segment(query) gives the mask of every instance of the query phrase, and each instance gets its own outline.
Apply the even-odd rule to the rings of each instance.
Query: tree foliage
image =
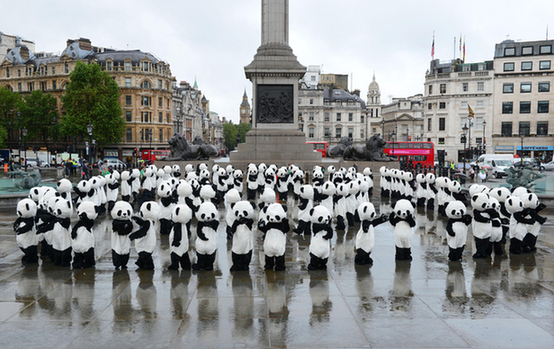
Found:
[[[125,132],[125,123],[122,117],[122,110],[119,101],[119,87],[107,72],[102,71],[98,64],[87,64],[79,61],[69,77],[70,81],[66,86],[66,91],[62,98],[63,107],[66,113],[62,118],[60,125],[61,134],[68,136],[73,135],[88,138],[87,125],[90,121],[93,126],[92,137],[101,145],[120,142]]]
[[[49,93],[44,93],[40,90],[36,90],[29,94],[24,96],[22,100],[20,100],[18,109],[21,117],[20,124],[21,128],[25,127],[27,130],[27,141],[31,140],[42,143],[47,147],[49,139],[53,139],[55,131],[55,118],[59,118],[56,98]]]
[[[8,130],[18,128],[19,124],[17,120],[17,109],[20,102],[20,96],[19,94],[0,87],[0,147],[5,147],[5,142],[8,136]]]
[[[223,124],[225,141],[224,143],[226,148],[230,150],[234,149],[237,145],[237,135],[241,135],[241,142],[245,142],[245,135],[252,127],[248,124],[241,124],[235,125],[231,122]]]

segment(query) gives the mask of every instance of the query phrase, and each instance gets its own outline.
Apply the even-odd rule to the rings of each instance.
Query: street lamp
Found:
[[[150,156],[150,163],[153,164],[152,147],[152,129],[148,129],[147,131],[148,137],[149,135],[150,144],[150,148],[149,152]]]
[[[520,134],[521,142],[521,151],[520,156],[521,160],[521,164],[523,164],[523,148],[525,135],[524,134]]]
[[[180,109],[178,106],[176,109],[176,133],[180,134],[180,119],[181,121]]]
[[[468,117],[468,125],[469,123],[468,132],[468,148],[470,156],[473,158],[473,154],[471,150],[471,136],[472,118],[470,114]]]
[[[467,152],[466,143],[467,139],[466,137],[468,130],[467,124],[463,124],[465,125],[462,127],[463,132],[462,135],[462,142],[464,145],[464,162],[463,160],[464,166],[464,174],[466,173],[467,157]]]
[[[89,163],[92,164],[92,150],[91,152],[92,144],[92,136],[93,126],[90,121],[89,122],[86,127],[87,128],[87,132],[89,136],[89,150],[88,148],[89,154]]]
[[[384,137],[385,133],[385,121],[383,117],[382,119],[382,134]]]
[[[483,153],[486,154],[486,123],[487,125],[486,120],[483,120],[483,149]]]
[[[57,167],[57,117],[54,116],[53,120],[54,122],[54,138],[55,148],[54,163],[54,167]]]
[[[22,134],[24,139],[25,157],[25,172],[27,172],[27,166],[26,149],[27,151],[26,142],[27,130],[25,126],[22,130]]]

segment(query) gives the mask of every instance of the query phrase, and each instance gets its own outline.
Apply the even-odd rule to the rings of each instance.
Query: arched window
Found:
[[[150,89],[151,87],[151,83],[148,81],[147,80],[143,81],[140,85],[140,87],[146,89]]]

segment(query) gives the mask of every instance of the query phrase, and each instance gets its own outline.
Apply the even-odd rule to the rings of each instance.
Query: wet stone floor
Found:
[[[446,220],[421,211],[417,214],[418,228],[413,239],[413,262],[396,262],[392,228],[388,222],[376,228],[376,245],[372,255],[374,263],[371,267],[354,265],[354,238],[359,226],[334,235],[328,271],[307,271],[309,237],[288,235],[286,272],[264,271],[260,232],[256,231],[254,256],[249,272],[230,272],[230,243],[225,240],[225,224],[220,224],[216,270],[199,272],[166,270],[169,260],[168,236],[161,237],[154,255],[156,271],[135,270],[136,253],[132,253],[128,269],[117,271],[112,267],[108,228],[112,221],[106,217],[96,222],[96,269],[73,270],[56,267],[49,261],[41,261],[39,266],[23,266],[11,226],[15,218],[14,209],[1,212],[0,233],[0,348],[283,348],[554,348],[554,209],[548,208],[549,221],[542,227],[536,254],[473,261],[470,233],[463,263],[448,263],[445,239]],[[373,204],[383,213],[391,209],[376,197]]]

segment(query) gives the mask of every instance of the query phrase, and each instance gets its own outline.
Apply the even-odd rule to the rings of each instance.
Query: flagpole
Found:
[[[454,55],[453,60],[456,60],[456,37],[454,37],[453,48],[453,53]]]

